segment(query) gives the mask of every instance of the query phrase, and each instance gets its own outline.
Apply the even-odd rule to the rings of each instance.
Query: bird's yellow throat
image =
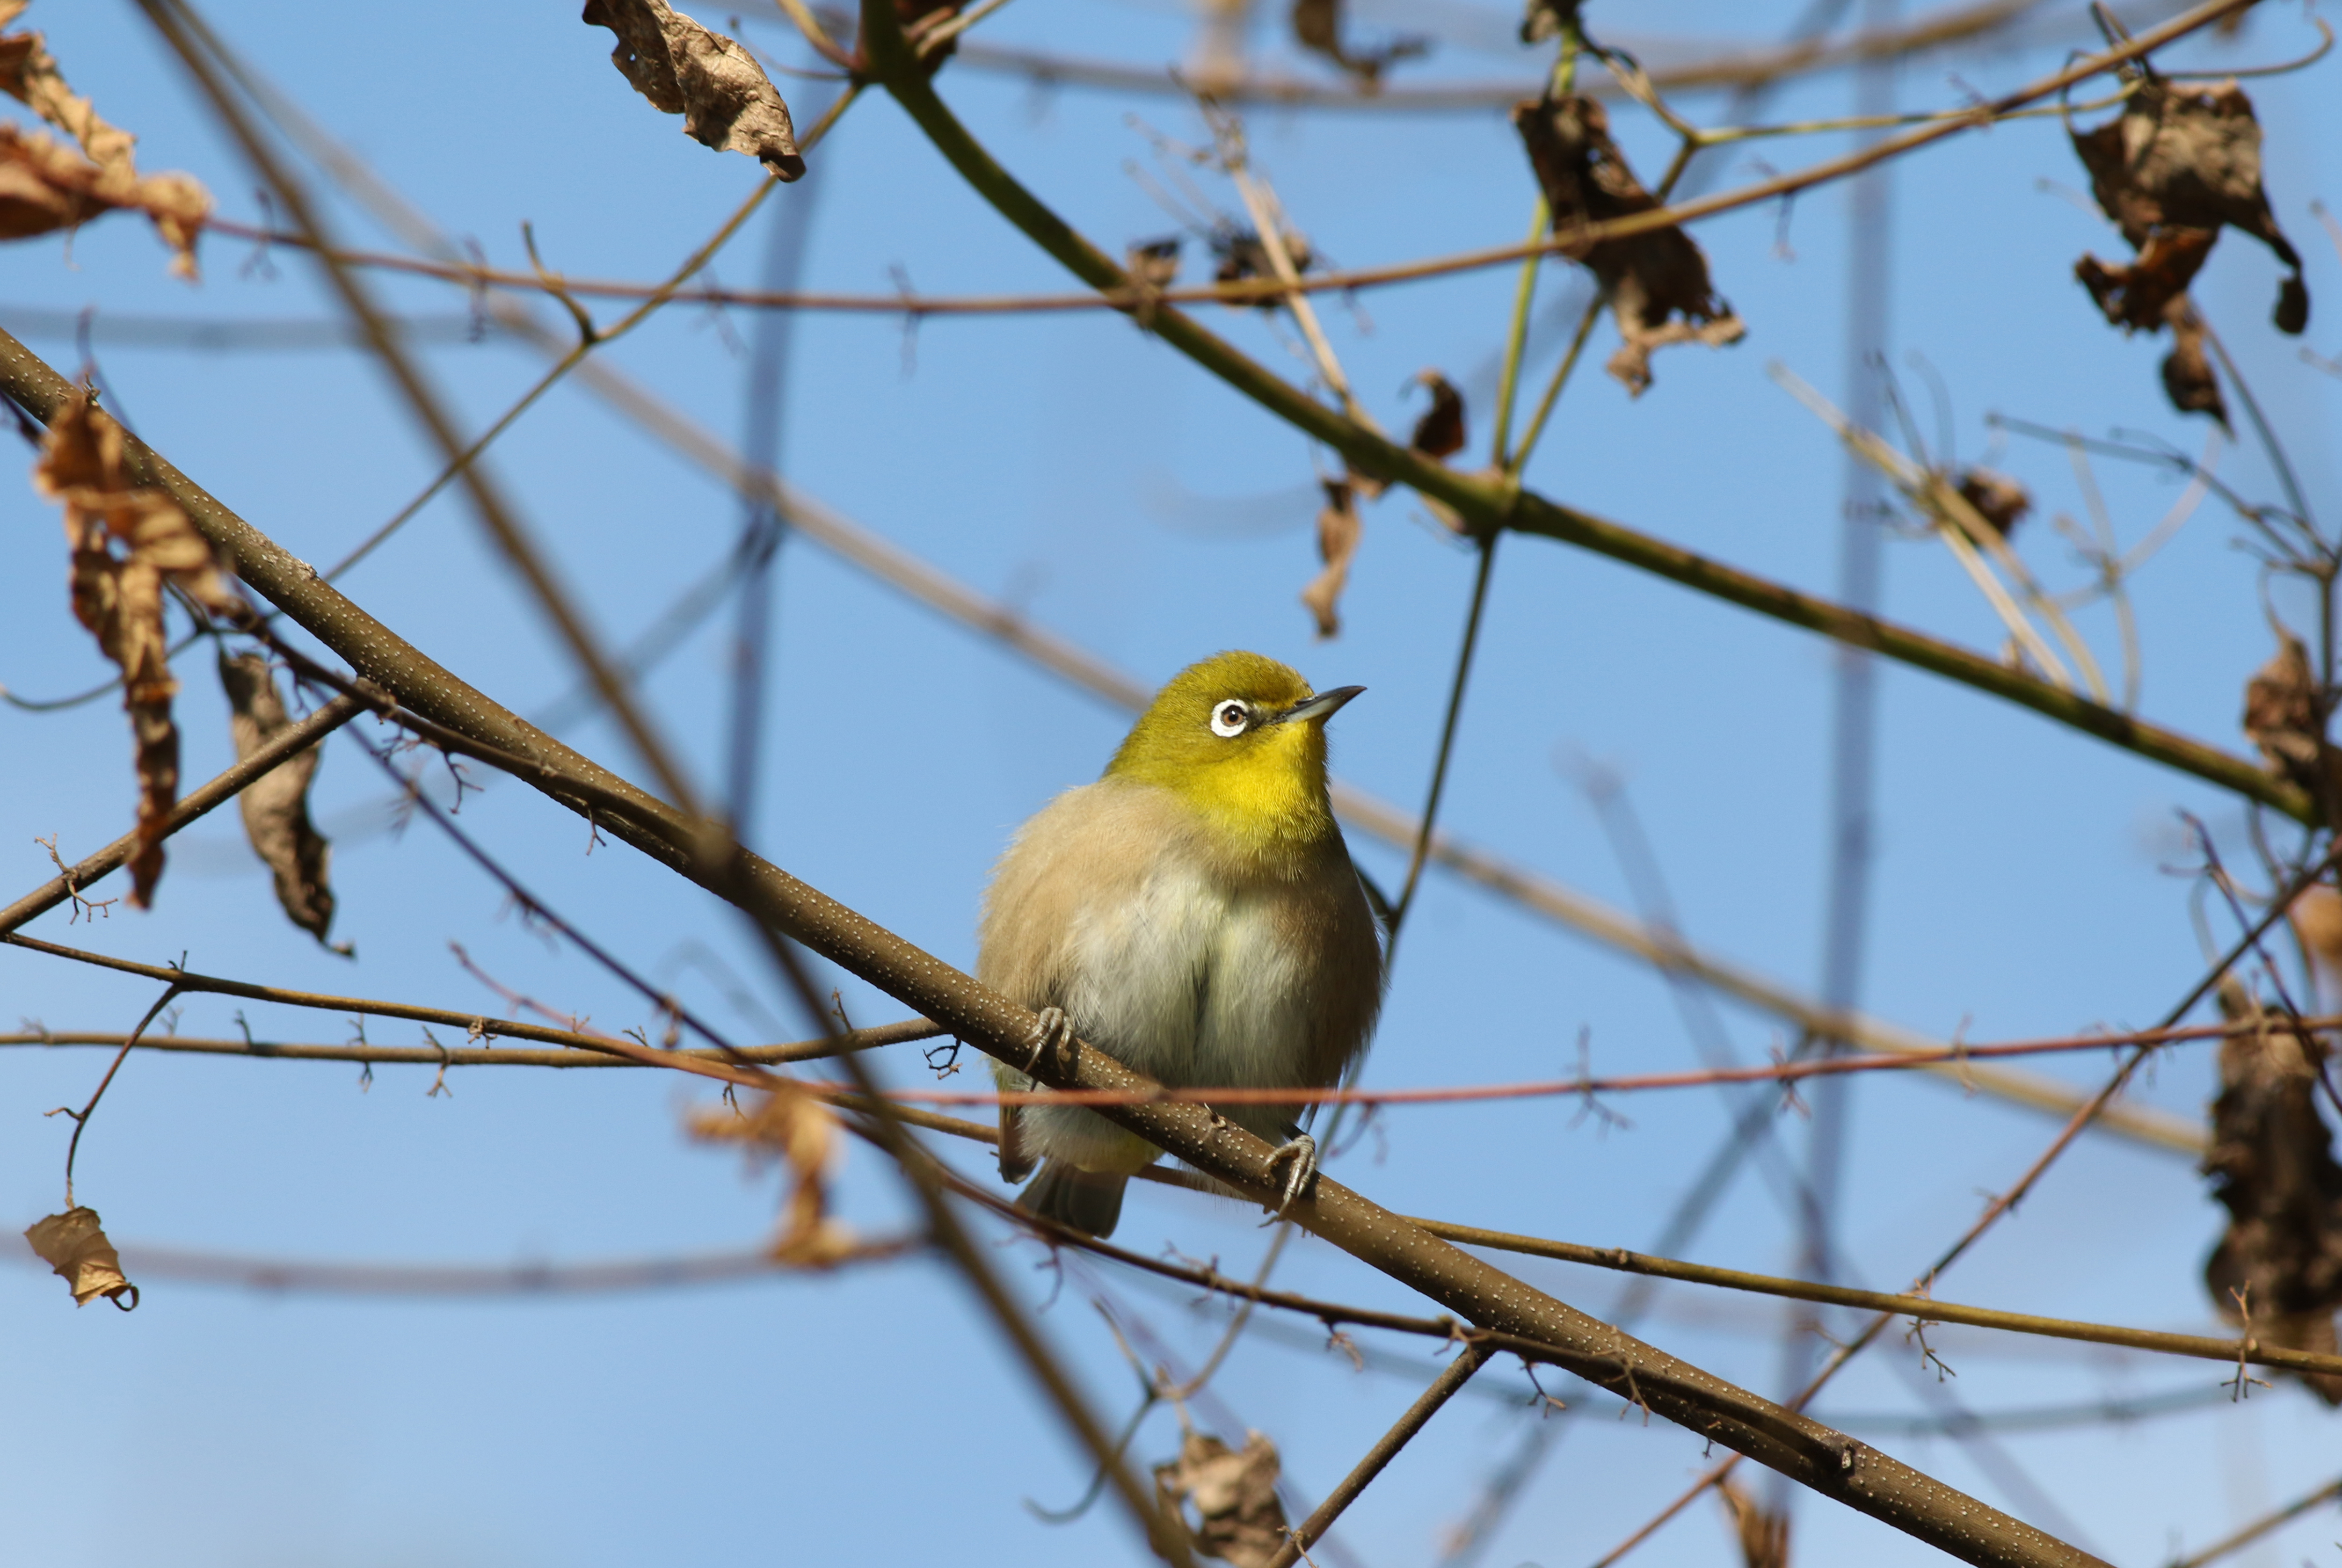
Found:
[[[1269,871],[1281,860],[1300,860],[1336,834],[1326,779],[1326,744],[1321,724],[1304,722],[1272,728],[1248,738],[1251,744],[1204,760],[1190,754],[1166,755],[1144,747],[1126,747],[1108,768],[1107,774],[1167,788],[1194,807],[1207,822],[1218,847]]]

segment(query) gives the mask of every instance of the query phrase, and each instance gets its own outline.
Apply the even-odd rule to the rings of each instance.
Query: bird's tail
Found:
[[[1128,1176],[1119,1174],[1089,1172],[1058,1158],[1049,1158],[1017,1198],[1017,1207],[1098,1238],[1109,1237],[1117,1224]]]

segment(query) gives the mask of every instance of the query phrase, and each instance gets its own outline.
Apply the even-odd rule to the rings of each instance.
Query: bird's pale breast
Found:
[[[997,867],[983,916],[978,977],[1029,1007],[1060,1006],[1078,1034],[1136,1069],[1173,1085],[1317,1086],[1333,1084],[1366,1044],[1379,1002],[1379,946],[1371,914],[1339,837],[1272,872],[1218,854],[1196,814],[1167,790],[1110,779],[1064,794],[1027,824]],[[1045,1108],[1030,1118],[1035,1146],[1096,1168],[1108,1163],[1134,1170],[1154,1157],[1152,1148],[1088,1112]],[[1228,1107],[1230,1119],[1277,1142],[1297,1107]]]

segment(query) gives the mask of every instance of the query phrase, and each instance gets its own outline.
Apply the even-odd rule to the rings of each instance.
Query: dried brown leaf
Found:
[[[174,252],[173,272],[191,279],[195,274],[195,244],[212,206],[208,195],[192,177],[178,173],[140,177],[135,165],[135,137],[98,116],[90,100],[71,91],[39,33],[0,35],[0,87],[78,143],[80,155],[37,133],[21,133],[12,125],[0,125],[0,238],[24,238],[71,227],[110,210],[145,212]],[[0,4],[0,28],[14,23],[25,7],[25,0],[6,0]]]
[[[112,210],[145,212],[175,253],[172,271],[187,279],[195,276],[195,245],[211,206],[209,195],[189,175],[167,174],[142,178],[95,165],[37,132],[21,132],[13,125],[0,123],[0,239],[27,238],[75,226]]]
[[[1326,501],[1317,516],[1317,542],[1324,567],[1301,592],[1301,602],[1313,613],[1320,639],[1329,639],[1340,634],[1339,601],[1346,584],[1350,565],[1362,538],[1363,523],[1356,510],[1355,488],[1347,478],[1322,481]]]
[[[2222,1089],[2213,1106],[2210,1148],[2202,1167],[2230,1217],[2227,1228],[2205,1266],[2206,1284],[2222,1312],[2264,1343],[2328,1354],[2337,1352],[2336,1311],[2342,1308],[2342,1167],[2333,1157],[2330,1134],[2315,1097],[2325,1047],[2264,1010],[2231,978],[2220,989],[2221,1010],[2231,1022],[2253,1024],[2253,1030],[2224,1039],[2218,1058]],[[2342,1404],[2342,1377],[2309,1373],[2301,1379],[2328,1404]],[[2248,1324],[2238,1300],[2250,1305]]]
[[[103,1295],[123,1311],[135,1310],[139,1299],[138,1288],[124,1276],[117,1253],[104,1233],[97,1213],[86,1207],[76,1207],[39,1220],[24,1233],[35,1253],[69,1283],[77,1307]]]
[[[2003,539],[2009,537],[2017,523],[2031,511],[2032,502],[2024,484],[2010,476],[1974,465],[1960,472],[1955,489]]]
[[[149,908],[164,864],[161,824],[177,798],[178,739],[170,707],[178,686],[167,665],[163,589],[172,584],[205,607],[225,613],[239,604],[215,564],[211,548],[165,492],[132,484],[125,468],[125,434],[83,388],[57,414],[45,434],[33,475],[35,492],[63,503],[71,556],[70,584],[74,613],[122,672],[125,706],[132,718],[140,794],[137,824],[141,841],[131,861],[133,905]]]
[[[709,148],[739,152],[758,158],[782,181],[793,181],[806,173],[786,105],[755,58],[735,40],[706,27],[659,0],[586,0],[581,18],[588,25],[606,27],[619,37],[611,59],[635,89],[662,113],[683,115],[685,133]]]
[[[2330,884],[2319,882],[2302,892],[2288,911],[2288,917],[2305,950],[2330,983],[2342,983],[2342,894]]]
[[[1517,33],[1522,44],[1535,44],[1559,36],[1566,27],[1576,26],[1580,0],[1526,0],[1524,15]]]
[[[1745,1489],[1727,1481],[1720,1483],[1717,1489],[1732,1523],[1746,1568],[1788,1568],[1788,1515],[1767,1511]]]
[[[1185,1435],[1177,1459],[1154,1467],[1160,1507],[1166,1518],[1186,1519],[1182,1504],[1192,1502],[1201,1523],[1191,1527],[1190,1544],[1197,1553],[1246,1568],[1265,1568],[1288,1538],[1285,1516],[1276,1489],[1281,1467],[1277,1449],[1262,1433],[1248,1431],[1244,1449],[1234,1452],[1218,1437],[1192,1431]]]
[[[2072,136],[2077,154],[2088,170],[2095,199],[2138,255],[2129,265],[2104,264],[2086,254],[2076,272],[2111,324],[2153,331],[2164,322],[2166,305],[2185,292],[2225,225],[2260,238],[2288,269],[2272,317],[2280,331],[2297,335],[2306,328],[2309,305],[2299,257],[2277,224],[2262,185],[2261,133],[2249,99],[2232,79],[2201,89],[2182,89],[2157,78],[2142,83],[2112,121]]]
[[[2273,772],[2309,792],[2329,822],[2342,821],[2342,753],[2327,739],[2327,707],[2303,642],[2280,627],[2278,651],[2247,681],[2242,726]]]
[[[1416,424],[1409,444],[1413,450],[1436,459],[1445,459],[1463,448],[1467,441],[1465,403],[1460,392],[1436,369],[1426,369],[1414,378],[1430,393],[1431,405]]]
[[[827,1168],[836,1151],[836,1122],[827,1104],[785,1078],[746,1114],[746,1136],[777,1156],[788,1167],[792,1187],[783,1207],[782,1227],[770,1250],[777,1262],[798,1267],[819,1268],[834,1264],[855,1253],[858,1244],[853,1230],[827,1214]],[[742,1131],[731,1125],[701,1125],[701,1135],[740,1136]]]
[[[306,796],[323,754],[314,746],[284,762],[245,787],[238,800],[249,843],[272,873],[279,904],[293,923],[325,942],[336,907],[328,875],[330,846],[312,824]],[[279,694],[268,659],[260,653],[222,654],[218,672],[231,705],[231,733],[237,758],[245,759],[294,723]]]
[[[1390,65],[1429,53],[1429,40],[1416,35],[1401,35],[1368,48],[1345,42],[1341,0],[1296,0],[1289,17],[1296,43],[1304,49],[1320,55],[1357,81],[1363,89],[1373,91]]]
[[[1746,325],[1715,293],[1705,255],[1676,225],[1625,238],[1571,245],[1570,231],[1591,224],[1657,209],[1662,205],[1639,184],[1608,132],[1606,110],[1593,98],[1571,96],[1516,104],[1512,117],[1546,195],[1555,233],[1565,255],[1593,270],[1609,299],[1613,316],[1623,342],[1606,367],[1637,397],[1651,383],[1649,357],[1656,348],[1691,341],[1722,347],[1744,337]]]

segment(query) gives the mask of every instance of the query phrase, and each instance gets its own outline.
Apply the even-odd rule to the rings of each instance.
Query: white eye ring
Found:
[[[1226,699],[1215,705],[1211,714],[1210,726],[1215,734],[1224,738],[1232,738],[1245,732],[1252,721],[1249,706],[1238,699]]]

